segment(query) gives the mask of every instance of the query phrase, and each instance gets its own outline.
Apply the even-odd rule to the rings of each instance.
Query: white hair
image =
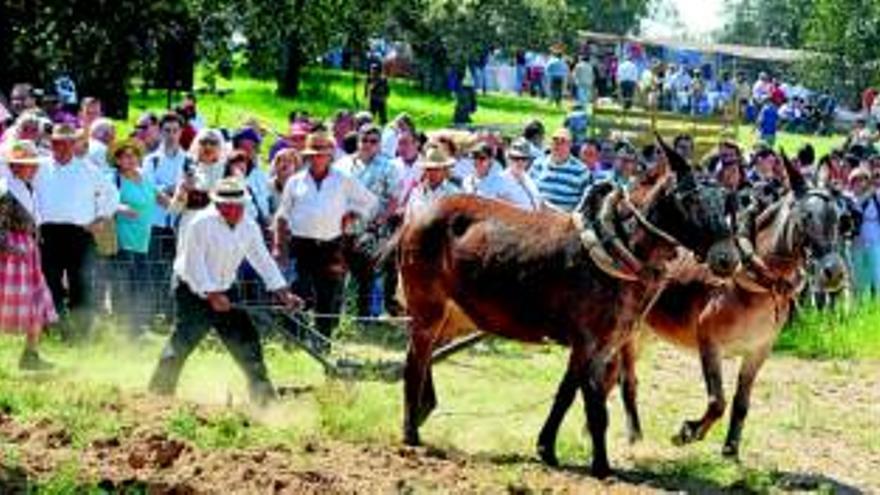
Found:
[[[101,117],[93,121],[89,129],[89,136],[94,139],[107,143],[115,133],[115,127],[113,121],[108,118]]]
[[[229,151],[228,144],[224,138],[223,134],[218,129],[208,128],[204,128],[199,130],[192,141],[188,151],[193,161],[198,162],[200,153],[201,143],[203,140],[210,139],[217,141],[220,145],[220,161],[222,162]]]

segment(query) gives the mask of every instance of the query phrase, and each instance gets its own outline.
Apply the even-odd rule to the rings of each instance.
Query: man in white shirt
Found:
[[[502,200],[506,200],[509,193],[507,188],[508,183],[502,179],[501,174],[502,170],[500,166],[496,169],[490,147],[485,143],[480,143],[471,151],[471,157],[473,161],[473,172],[462,180],[462,186],[463,192],[480,196],[486,198]]]
[[[454,165],[454,159],[450,157],[438,146],[428,146],[425,155],[419,163],[423,170],[422,180],[412,193],[406,206],[405,222],[426,213],[434,203],[441,198],[455,194],[460,193],[459,189],[448,180],[451,169]]]
[[[294,289],[318,315],[315,319],[317,330],[329,338],[338,322],[338,315],[342,307],[342,289],[347,269],[344,258],[342,238],[344,232],[355,216],[369,222],[379,207],[379,199],[359,182],[331,167],[335,142],[327,132],[319,132],[310,135],[302,155],[308,163],[308,168],[290,178],[285,186],[275,219],[275,233],[273,253],[281,263],[287,263],[291,257],[296,259],[297,281]],[[322,342],[321,350],[330,350]]]
[[[289,309],[294,309],[302,303],[287,287],[286,282],[265,245],[262,234],[256,223],[245,215],[245,205],[249,200],[243,180],[239,177],[230,177],[220,181],[211,195],[213,206],[198,212],[185,231],[174,264],[176,314],[174,330],[164,349],[149,386],[152,392],[164,395],[173,395],[181,372],[187,358],[208,332],[213,327],[246,376],[252,401],[262,405],[276,397],[268,376],[259,335],[247,311],[231,304],[231,293],[240,266],[246,259],[263,280],[267,288]]]
[[[62,329],[67,339],[85,338],[90,332],[93,319],[93,298],[91,293],[95,255],[94,233],[106,228],[105,221],[114,215],[119,203],[118,190],[92,164],[75,156],[75,146],[81,135],[71,124],[59,124],[54,128],[51,140],[52,156],[42,167],[35,181],[35,187],[40,220],[41,250],[43,271],[59,315],[66,316]]]
[[[531,161],[528,142],[523,138],[519,138],[512,143],[507,152],[508,166],[501,174],[502,179],[506,182],[506,193],[504,199],[521,208],[530,211],[537,211],[544,208],[543,200],[537,187],[527,172]]]
[[[160,120],[161,143],[157,151],[145,157],[142,166],[143,180],[152,183],[156,190],[163,193],[168,197],[173,197],[178,184],[182,182],[186,171],[194,166],[192,160],[181,146],[180,141],[183,122],[178,114],[170,112],[162,116]],[[155,310],[167,315],[172,311],[170,307],[158,303],[167,299],[161,295],[168,291],[168,285],[171,278],[171,265],[175,256],[176,242],[175,225],[177,216],[167,210],[167,205],[160,204],[154,215],[148,255],[152,270],[149,282],[157,295],[152,299],[157,303]]]

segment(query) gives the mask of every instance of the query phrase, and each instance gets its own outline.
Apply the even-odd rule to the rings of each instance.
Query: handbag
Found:
[[[95,242],[98,255],[106,257],[110,257],[115,256],[118,252],[118,242],[115,218],[112,217],[101,221],[102,227],[98,230],[92,232]]]

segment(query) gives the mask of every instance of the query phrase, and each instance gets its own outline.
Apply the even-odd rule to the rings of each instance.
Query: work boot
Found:
[[[54,364],[43,359],[42,359],[37,351],[33,349],[25,349],[20,358],[19,365],[19,369],[27,371],[47,371],[54,368]]]

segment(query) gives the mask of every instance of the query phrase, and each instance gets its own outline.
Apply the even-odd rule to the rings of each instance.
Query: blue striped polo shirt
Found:
[[[529,172],[542,197],[550,204],[568,212],[572,211],[578,205],[585,190],[591,181],[591,175],[589,170],[582,162],[571,156],[564,162],[560,163],[553,162],[552,154],[533,162]]]

